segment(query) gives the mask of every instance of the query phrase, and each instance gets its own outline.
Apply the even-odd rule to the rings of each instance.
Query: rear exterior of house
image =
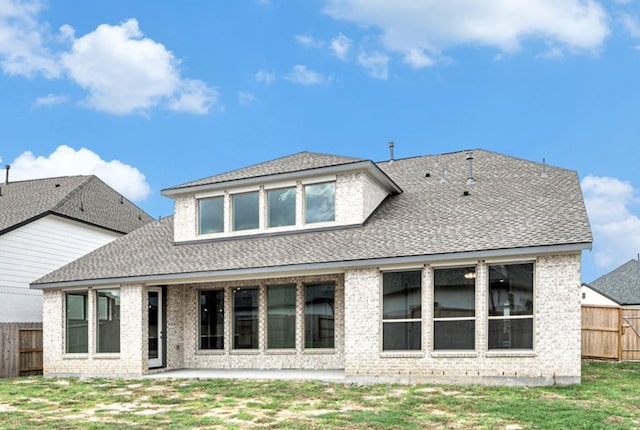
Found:
[[[175,216],[148,225],[31,284],[44,292],[45,375],[134,376],[180,368],[343,369],[348,380],[368,382],[438,382],[508,384],[580,383],[580,253],[591,246],[591,234],[576,173],[486,151],[478,150],[376,163],[366,160],[305,152],[167,189],[162,193],[175,201]]]

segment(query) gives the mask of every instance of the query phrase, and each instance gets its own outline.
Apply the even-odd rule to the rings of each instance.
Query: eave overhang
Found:
[[[339,273],[351,269],[389,266],[410,265],[418,266],[443,262],[448,262],[510,258],[532,258],[538,255],[579,252],[591,249],[591,242],[519,248],[512,248],[410,256],[374,258],[370,259],[298,264],[282,266],[275,266],[196,272],[191,272],[92,279],[88,280],[76,280],[46,283],[30,283],[30,289],[48,290],[64,288],[95,287],[110,285],[131,284],[160,285],[212,282],[258,279],[296,276],[300,274],[308,274]]]

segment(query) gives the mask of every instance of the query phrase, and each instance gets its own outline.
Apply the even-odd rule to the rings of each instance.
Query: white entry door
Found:
[[[148,290],[148,368],[163,367],[163,315],[162,311],[163,307],[163,301],[162,288],[158,287],[150,287]]]

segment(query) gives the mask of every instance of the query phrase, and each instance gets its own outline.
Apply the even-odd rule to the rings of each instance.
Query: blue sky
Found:
[[[95,173],[155,217],[171,215],[173,202],[159,194],[163,188],[304,150],[382,160],[388,159],[388,141],[396,141],[396,158],[482,148],[578,171],[595,238],[593,250],[583,254],[583,281],[591,281],[640,253],[640,1],[530,0],[397,0],[311,0],[295,2],[281,0],[195,1],[186,2],[113,0],[106,2],[0,0],[0,158],[3,165],[12,164],[11,179]]]

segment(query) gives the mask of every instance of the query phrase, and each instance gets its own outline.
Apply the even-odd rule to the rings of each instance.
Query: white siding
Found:
[[[117,238],[120,234],[89,226],[85,224],[50,215],[0,236],[0,322],[42,321],[42,304],[41,291],[29,290],[29,283],[58,268]]]
[[[619,304],[601,294],[590,288],[584,285],[582,285],[581,289],[582,305],[605,306],[619,306]]]

